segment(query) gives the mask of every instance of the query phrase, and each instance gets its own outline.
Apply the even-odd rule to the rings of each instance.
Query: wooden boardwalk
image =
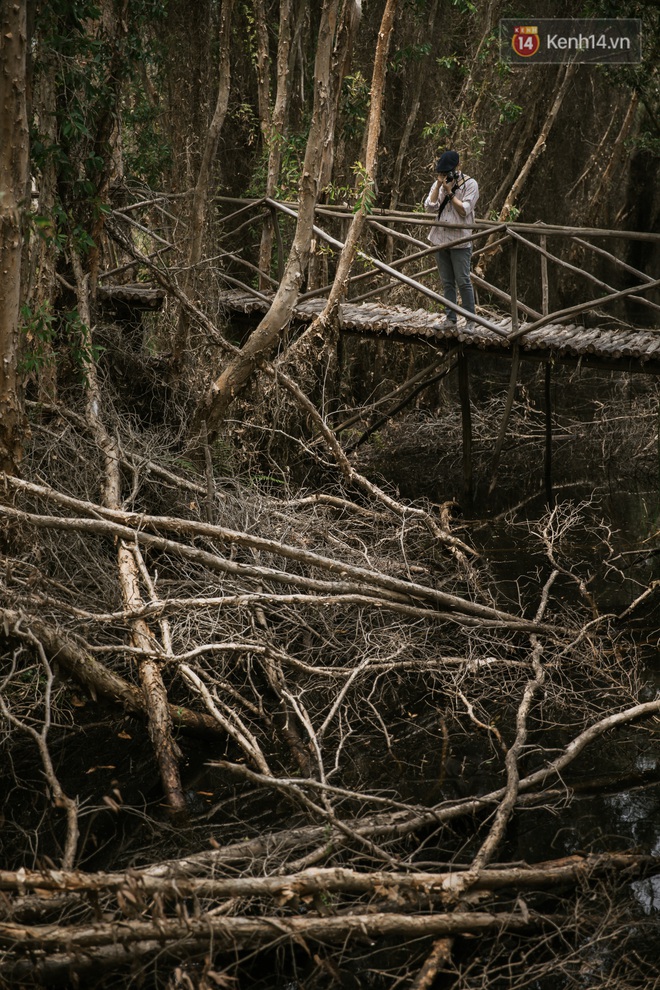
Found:
[[[660,329],[639,329],[617,326],[589,328],[574,324],[551,323],[519,337],[521,356],[543,360],[577,361],[583,358],[585,362],[660,375]],[[505,337],[511,332],[511,317],[488,316],[489,321],[498,327],[498,333],[476,324],[473,330],[467,332],[464,319],[459,318],[456,329],[443,326],[445,316],[422,309],[413,310],[400,306],[371,303],[352,304],[348,302],[341,305],[341,330],[365,335],[404,341],[423,341],[437,345],[461,343],[468,349],[502,353],[512,349],[512,341]],[[241,290],[223,292],[219,301],[231,310],[247,314],[267,312],[270,301]],[[309,323],[323,310],[325,299],[318,297],[299,302],[294,311],[295,320]]]

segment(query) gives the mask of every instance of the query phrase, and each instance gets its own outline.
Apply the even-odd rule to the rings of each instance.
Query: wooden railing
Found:
[[[349,278],[347,299],[355,303],[386,293],[395,285],[403,285],[512,341],[546,324],[567,322],[585,311],[604,308],[626,298],[646,307],[660,318],[660,304],[646,294],[660,286],[660,280],[629,265],[615,254],[588,240],[644,241],[660,244],[660,235],[645,232],[479,220],[475,222],[471,236],[455,241],[455,245],[473,242],[473,279],[476,289],[503,303],[511,317],[511,332],[506,332],[482,314],[473,316],[457,304],[452,303],[424,282],[424,278],[438,276],[435,264],[410,274],[403,271],[435,253],[437,249],[421,239],[435,219],[424,213],[382,211],[370,215],[366,223],[373,234],[385,239],[394,255],[393,244],[401,245],[405,251],[389,263],[363,249],[359,253],[360,262],[369,267]],[[297,219],[296,205],[266,198],[249,201],[225,199],[224,204],[239,206],[220,220],[228,240],[248,224],[266,221],[274,225],[278,249],[277,269],[280,276],[283,269],[286,247],[278,218]],[[584,268],[573,264],[548,250],[549,239],[564,239],[597,257],[604,258],[628,280],[635,279],[635,283],[619,290]],[[550,310],[548,264],[602,291],[598,296],[591,295],[568,307]],[[520,258],[523,249],[539,258],[541,312],[520,300],[518,291]],[[351,211],[342,207],[318,206],[314,236],[336,251],[343,249],[344,241],[330,233],[324,226],[350,221]],[[492,284],[478,273],[480,260],[506,248],[510,249],[509,284],[506,288]],[[300,296],[301,300],[324,295],[332,286],[329,282],[309,289]],[[252,263],[236,252],[226,256],[254,273],[258,271]],[[228,275],[228,281],[264,298],[249,282]],[[361,292],[362,283],[381,276],[380,284]],[[270,273],[258,272],[262,283],[276,284],[276,280]],[[231,222],[241,220],[237,229],[230,229]]]
[[[659,245],[660,234],[545,224],[476,220],[470,235],[452,243],[473,243],[473,281],[477,290],[499,301],[510,315],[510,330],[479,313],[471,314],[423,282],[430,277],[437,283],[437,266],[417,267],[438,250],[423,239],[435,218],[422,212],[375,212],[368,217],[365,242],[373,241],[384,247],[388,262],[362,248],[357,255],[361,270],[348,278],[346,299],[355,304],[387,293],[395,286],[405,285],[411,293],[454,310],[510,343],[511,375],[501,424],[492,457],[489,490],[495,486],[499,461],[514,399],[520,360],[520,343],[525,334],[549,324],[562,324],[589,310],[601,310],[626,298],[648,308],[660,333],[660,303],[646,295],[660,286],[660,280],[634,267],[592,240],[616,242],[642,241]],[[292,236],[297,214],[296,205],[266,198],[248,200],[220,197],[216,232],[217,256],[201,261],[201,266],[212,266],[221,285],[239,288],[267,305],[283,274],[287,249],[287,232]],[[138,229],[141,237],[151,237],[154,247],[148,263],[155,264],[163,254],[174,249],[175,217],[169,212],[167,199],[147,198],[115,212],[115,218]],[[606,261],[634,283],[620,290],[596,275],[548,250],[549,240],[567,241]],[[463,469],[466,495],[469,500],[472,489],[471,421],[467,356],[462,347],[456,347],[451,366],[457,366],[463,426]],[[592,293],[569,306],[551,310],[549,264],[592,287]],[[344,241],[324,228],[349,225],[353,213],[348,208],[318,205],[313,235],[337,253],[344,249]],[[538,260],[541,306],[540,311],[527,304],[518,295],[522,251]],[[552,413],[550,399],[550,362],[545,363],[545,406],[546,420],[545,471],[547,500],[552,504]],[[507,248],[509,252],[508,284],[505,289],[486,280],[483,263]],[[264,223],[272,224],[276,254],[272,272],[261,270],[254,259],[259,257],[259,243]],[[300,300],[326,295],[332,285],[329,262],[327,284],[308,285]],[[416,377],[410,381],[413,397],[422,386]],[[430,382],[447,372],[449,364],[440,374],[434,365]],[[397,411],[409,398],[399,401],[400,388],[394,396]],[[116,277],[126,265],[104,274]]]

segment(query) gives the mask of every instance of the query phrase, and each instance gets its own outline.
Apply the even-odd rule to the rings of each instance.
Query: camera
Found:
[[[453,182],[455,181],[457,177],[455,171],[452,170],[445,174],[445,181],[449,182]]]

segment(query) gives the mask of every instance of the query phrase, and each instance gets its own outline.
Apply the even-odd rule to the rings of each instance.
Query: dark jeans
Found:
[[[464,247],[440,250],[435,253],[436,262],[443,288],[443,294],[450,302],[457,303],[457,287],[460,294],[462,307],[473,314],[475,310],[474,293],[470,276],[472,246],[468,245]],[[447,320],[455,322],[458,315],[452,310],[447,308]]]

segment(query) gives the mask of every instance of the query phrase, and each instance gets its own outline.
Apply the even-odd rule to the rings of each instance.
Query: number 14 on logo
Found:
[[[518,56],[525,57],[533,56],[539,50],[540,44],[540,38],[537,26],[515,26],[513,33],[511,43],[514,51]]]

